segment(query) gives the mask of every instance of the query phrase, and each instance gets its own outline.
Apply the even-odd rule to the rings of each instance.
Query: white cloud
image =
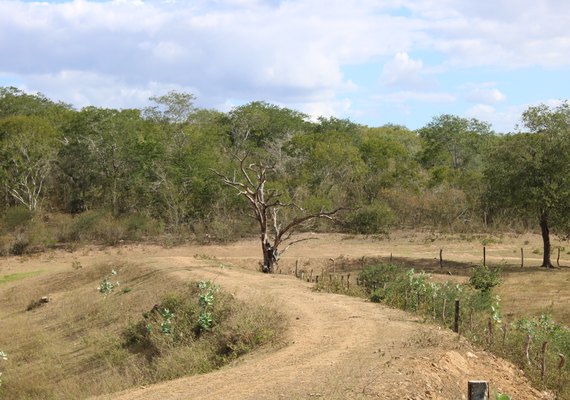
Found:
[[[494,83],[490,82],[484,83],[469,83],[462,86],[462,90],[466,91],[465,97],[468,101],[472,103],[485,104],[493,104],[503,102],[506,100],[506,96],[498,89],[496,88]]]
[[[150,81],[142,85],[131,85],[112,76],[90,72],[65,70],[55,74],[42,74],[29,76],[24,89],[41,92],[52,98],[81,107],[95,104],[99,106],[113,108],[132,108],[147,104],[150,97],[158,93],[162,94],[172,90],[176,90],[197,93],[196,87],[185,87],[175,84]]]
[[[425,76],[423,61],[419,59],[413,59],[405,52],[400,52],[395,55],[393,60],[389,61],[384,65],[380,80],[382,84],[386,86],[406,88],[425,88],[430,86],[428,79]]]

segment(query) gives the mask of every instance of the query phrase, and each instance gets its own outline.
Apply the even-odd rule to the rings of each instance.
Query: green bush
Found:
[[[492,269],[486,266],[479,266],[475,267],[472,275],[469,280],[469,284],[475,289],[480,290],[483,292],[490,292],[493,288],[501,283],[500,270],[496,268]]]
[[[208,372],[263,344],[275,339],[283,329],[283,317],[273,309],[262,306],[250,306],[237,300],[230,294],[221,290],[209,281],[190,284],[184,292],[165,295],[161,302],[143,314],[143,319],[130,325],[122,334],[123,346],[132,353],[142,356],[138,367],[144,369],[151,382],[167,379],[173,379],[184,375]]]
[[[31,221],[33,217],[33,213],[25,207],[21,206],[14,207],[7,208],[4,218],[4,224],[6,232],[14,232],[18,228],[23,228]]]
[[[345,229],[351,233],[368,234],[372,234],[385,233],[387,228],[395,222],[396,218],[392,210],[386,205],[378,202],[376,203],[362,207],[348,214],[345,221]]]
[[[369,294],[377,289],[381,289],[389,282],[394,281],[396,277],[402,273],[401,268],[390,264],[379,264],[368,267],[359,273],[358,279],[361,284]]]

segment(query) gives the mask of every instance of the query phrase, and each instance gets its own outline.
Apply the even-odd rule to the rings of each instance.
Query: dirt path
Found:
[[[242,358],[234,364],[212,373],[175,380],[100,398],[105,399],[318,399],[465,399],[467,380],[489,380],[494,390],[509,394],[517,399],[546,399],[550,397],[529,387],[520,371],[503,361],[474,349],[451,333],[420,322],[409,314],[377,305],[360,299],[337,295],[313,292],[308,284],[287,275],[264,275],[249,269],[230,265],[224,256],[235,258],[249,254],[256,247],[252,242],[252,249],[244,249],[243,244],[237,252],[229,248],[206,247],[197,249],[200,253],[192,253],[187,249],[163,250],[155,249],[150,252],[123,252],[120,257],[127,257],[135,262],[140,261],[155,268],[165,269],[180,279],[213,279],[243,299],[266,299],[284,312],[288,319],[289,328],[279,348],[268,348]]]

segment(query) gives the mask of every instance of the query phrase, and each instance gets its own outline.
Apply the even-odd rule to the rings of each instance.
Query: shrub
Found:
[[[502,282],[500,276],[500,270],[496,268],[491,269],[486,266],[479,266],[475,267],[472,275],[469,280],[469,284],[475,289],[480,290],[483,292],[490,292],[494,287],[499,285]]]
[[[235,299],[232,295],[221,290],[209,280],[189,285],[185,292],[168,294],[162,298],[161,302],[143,314],[143,319],[129,326],[122,334],[123,346],[133,353],[142,355],[142,365],[151,381],[176,378],[188,374],[209,372],[264,343],[268,343],[277,336],[283,328],[283,319],[279,313],[272,309],[262,306],[252,307]]]
[[[120,220],[114,218],[110,215],[106,215],[99,220],[98,220],[93,233],[93,239],[105,245],[113,246],[117,244],[126,238],[126,229]]]
[[[395,222],[396,218],[393,212],[387,205],[377,202],[359,209],[348,214],[345,221],[345,229],[351,233],[370,234],[385,233],[387,227],[391,225]]]
[[[156,236],[163,231],[163,227],[160,222],[146,215],[136,213],[138,214],[131,214],[125,217],[123,221],[123,224],[126,231],[126,235],[129,240],[139,241],[151,236]]]
[[[358,278],[369,294],[377,289],[382,289],[389,282],[393,281],[402,271],[399,267],[389,264],[380,264],[378,265],[374,265],[367,268],[360,272]]]
[[[7,232],[12,232],[19,228],[23,228],[31,221],[33,217],[33,213],[25,207],[21,206],[14,207],[7,208],[4,218],[4,225]]]

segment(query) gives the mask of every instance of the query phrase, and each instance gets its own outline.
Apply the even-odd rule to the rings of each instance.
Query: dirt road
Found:
[[[180,379],[99,398],[128,400],[133,399],[318,399],[466,399],[467,380],[489,380],[493,391],[510,394],[514,399],[549,399],[548,395],[534,390],[528,385],[521,372],[507,362],[475,349],[452,333],[419,321],[409,314],[351,297],[314,292],[309,284],[288,275],[265,275],[229,262],[255,253],[256,241],[248,245],[234,249],[226,247],[181,248],[173,250],[155,249],[149,252],[121,251],[120,257],[165,270],[180,279],[212,279],[241,298],[270,302],[283,311],[288,319],[288,329],[282,342],[242,358],[233,364],[213,373]]]

